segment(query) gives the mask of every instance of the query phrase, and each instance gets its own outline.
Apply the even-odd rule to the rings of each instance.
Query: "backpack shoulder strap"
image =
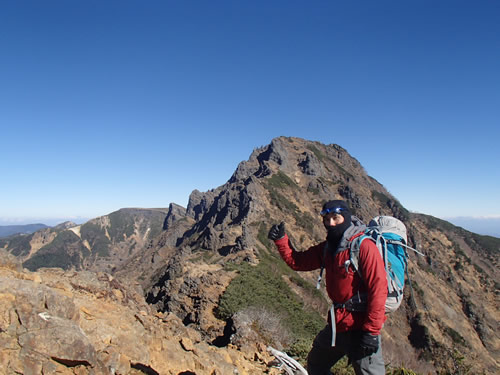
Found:
[[[349,250],[349,262],[346,266],[352,265],[355,271],[361,276],[362,276],[360,272],[359,265],[359,256],[361,244],[365,239],[369,239],[376,243],[374,238],[368,234],[365,233],[355,237],[350,243]]]
[[[316,289],[320,289],[322,278],[325,266],[325,261],[328,250],[328,242],[326,242],[323,248],[323,252],[321,262],[321,267],[319,275],[317,280]]]

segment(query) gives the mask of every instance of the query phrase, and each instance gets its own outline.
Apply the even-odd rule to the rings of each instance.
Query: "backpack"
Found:
[[[406,226],[399,219],[389,216],[377,216],[371,220],[363,233],[352,240],[349,247],[350,258],[346,265],[346,269],[351,265],[363,280],[362,270],[359,267],[359,254],[361,243],[365,240],[370,240],[374,242],[378,249],[384,262],[388,286],[388,294],[385,306],[386,313],[394,312],[401,304],[403,297],[403,291],[405,283],[405,274],[407,274],[407,264],[408,254],[406,249],[410,249],[421,255],[425,255],[407,245],[407,239]],[[366,294],[358,292],[352,298],[341,305],[350,311],[366,311]],[[411,290],[411,280],[408,278],[410,288]],[[318,282],[318,286],[321,279],[321,273]]]

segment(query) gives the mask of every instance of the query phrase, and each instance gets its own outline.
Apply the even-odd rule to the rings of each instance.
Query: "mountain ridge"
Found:
[[[35,224],[12,225],[0,225],[0,238],[18,234],[30,234],[44,228],[50,227],[41,223],[33,223]]]
[[[67,243],[80,246],[81,253],[69,267],[106,271],[115,276],[141,283],[146,301],[159,312],[175,314],[187,327],[196,327],[205,342],[226,347],[231,340],[241,346],[250,345],[236,318],[252,310],[252,299],[258,299],[268,315],[276,308],[265,296],[277,290],[273,298],[276,303],[284,293],[298,306],[294,314],[301,314],[300,310],[313,310],[322,316],[328,303],[323,289],[317,296],[313,292],[317,272],[301,273],[292,272],[285,267],[266,235],[271,223],[285,221],[290,238],[299,250],[324,239],[325,234],[317,214],[324,201],[337,198],[347,200],[355,214],[366,222],[379,214],[397,216],[407,225],[410,245],[426,252],[426,258],[411,257],[409,272],[414,286],[416,310],[408,297],[401,308],[389,317],[383,332],[384,346],[388,363],[405,363],[422,372],[452,371],[460,366],[470,366],[471,371],[494,373],[500,349],[498,331],[498,241],[466,231],[447,222],[428,215],[411,213],[375,179],[367,175],[361,164],[339,145],[327,145],[298,138],[277,137],[268,145],[254,150],[248,160],[241,162],[225,184],[206,192],[192,191],[186,208],[172,203],[155,217],[155,235],[148,236],[144,212],[118,211],[111,217],[95,218],[85,232],[89,247],[78,242],[76,234],[65,234]],[[304,355],[312,332],[303,332],[304,337],[293,337],[303,324],[286,328],[289,338],[280,343],[289,346],[298,355]],[[18,256],[26,256],[27,250],[0,241],[0,246]],[[284,320],[294,318],[281,307],[281,311],[273,311]],[[265,343],[269,339],[254,331],[252,340]],[[268,280],[269,288],[262,288],[258,280]],[[253,286],[238,290],[237,285],[246,282]]]

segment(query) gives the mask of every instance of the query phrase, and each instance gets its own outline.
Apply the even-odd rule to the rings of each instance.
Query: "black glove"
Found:
[[[379,335],[374,335],[368,332],[363,331],[360,338],[359,353],[360,358],[366,357],[371,355],[377,351],[378,349],[380,340],[379,339]]]
[[[285,233],[285,226],[284,222],[281,222],[279,225],[275,224],[271,227],[270,232],[269,230],[268,238],[274,241],[278,240],[284,237]]]

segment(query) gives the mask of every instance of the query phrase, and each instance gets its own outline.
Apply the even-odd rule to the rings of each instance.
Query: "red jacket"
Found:
[[[345,262],[349,260],[348,242],[362,233],[358,233],[342,241],[335,255],[328,251],[324,262],[325,272],[326,288],[329,296],[334,303],[344,303],[359,291],[368,293],[368,304],[366,312],[350,312],[343,308],[336,309],[335,313],[337,333],[352,330],[362,330],[378,335],[386,319],[385,314],[385,303],[387,296],[387,280],[383,261],[375,244],[368,240],[362,241],[359,256],[359,267],[362,271],[364,281],[350,266],[346,272]],[[309,271],[320,269],[323,263],[323,258],[325,242],[316,245],[303,252],[299,252],[292,249],[289,243],[286,233],[284,238],[275,241],[282,259],[295,271]],[[346,232],[352,232],[350,227]]]

